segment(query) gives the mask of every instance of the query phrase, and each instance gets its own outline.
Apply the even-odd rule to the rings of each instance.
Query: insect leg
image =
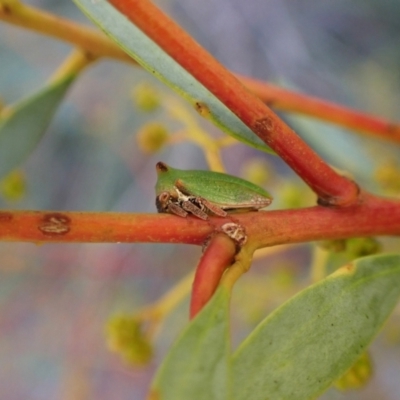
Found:
[[[183,201],[181,204],[182,208],[187,211],[191,213],[197,217],[201,219],[206,220],[208,219],[208,215],[198,207],[190,201],[189,200],[187,201]]]
[[[199,205],[202,211],[207,210],[209,210],[214,214],[221,217],[225,217],[227,214],[223,209],[202,197],[194,197],[196,198],[192,199],[195,203]],[[176,187],[178,191],[187,196],[192,196],[192,194],[188,191],[184,185],[184,184],[179,178],[175,183],[175,187]]]
[[[216,205],[203,198],[200,198],[199,200],[201,204],[203,204],[205,208],[209,210],[216,215],[220,216],[221,217],[225,217],[227,216],[227,212],[223,210],[223,209]]]
[[[173,203],[169,203],[167,207],[167,212],[177,215],[181,217],[187,217],[188,213],[189,212],[187,212],[177,204]]]

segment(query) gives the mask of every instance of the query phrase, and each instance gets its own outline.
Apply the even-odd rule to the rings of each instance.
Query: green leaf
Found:
[[[182,335],[173,346],[160,368],[152,385],[150,398],[166,400],[188,399],[193,400],[229,400],[229,375],[228,362],[230,355],[229,343],[228,320],[229,293],[226,288],[220,287],[210,301],[193,321],[189,324]]]
[[[396,304],[400,294],[400,255],[379,255],[360,259],[346,265],[325,279],[303,291],[291,299],[264,320],[238,348],[233,357],[233,391],[235,400],[281,399],[300,400],[313,399],[320,394],[349,369],[373,339]]]
[[[122,14],[106,1],[98,0],[74,0],[81,10],[122,48],[128,54],[147,70],[193,104],[200,102],[206,104],[211,113],[211,120],[222,130],[239,140],[260,150],[272,153],[271,149],[219,100],[165,52]]]
[[[72,74],[51,84],[32,96],[11,107],[7,111],[6,116],[0,118],[0,177],[3,177],[21,164],[37,146],[64,96],[66,92],[76,75]]]
[[[377,151],[372,158],[370,151],[373,141],[367,140],[365,136],[359,137],[353,134],[349,134],[345,129],[313,119],[308,116],[291,113],[285,116],[297,134],[322,156],[325,161],[333,164],[338,168],[348,171],[360,185],[368,190],[374,191],[381,190],[375,179],[371,179],[382,162],[382,158]],[[382,152],[383,157],[389,158],[387,151]]]

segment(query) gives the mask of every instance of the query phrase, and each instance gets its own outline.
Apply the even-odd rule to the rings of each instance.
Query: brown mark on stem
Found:
[[[12,213],[8,212],[0,212],[0,223],[10,222],[13,218],[13,217]]]
[[[1,4],[0,5],[0,11],[2,12],[6,15],[9,15],[13,12],[12,11],[11,7],[7,4],[3,4],[5,3]]]
[[[324,197],[320,196],[317,200],[317,204],[324,207],[344,207],[353,206],[360,203],[362,201],[360,198],[360,188],[357,184],[356,182],[352,181],[355,187],[355,194],[354,198],[351,198],[349,202],[345,203],[338,201],[339,199],[338,197],[332,196],[328,196]]]
[[[247,236],[245,228],[241,225],[233,222],[230,223],[225,223],[225,224],[221,226],[221,231],[227,235],[229,237],[235,242],[237,249],[237,253],[243,245],[247,242]]]
[[[269,139],[271,133],[275,130],[275,123],[273,119],[273,118],[267,116],[256,120],[253,124],[252,127],[253,131],[259,135],[265,142],[269,142],[270,137]]]
[[[99,57],[97,56],[90,51],[88,50],[83,50],[85,59],[89,61],[90,62],[95,60]]]
[[[317,200],[317,204],[323,207],[331,207],[336,205],[336,197],[331,197],[325,198],[319,197]]]
[[[398,124],[393,123],[389,123],[386,128],[386,132],[391,133],[389,134],[393,134],[396,133],[400,131],[400,128]]]
[[[70,227],[71,221],[69,217],[60,213],[50,213],[45,215],[39,223],[38,229],[44,234],[52,236],[55,235],[64,235],[70,231]]]
[[[267,106],[271,107],[271,108],[275,106],[275,105],[278,101],[278,99],[274,98],[270,99],[269,99],[265,101],[264,100],[264,104],[268,105]]]

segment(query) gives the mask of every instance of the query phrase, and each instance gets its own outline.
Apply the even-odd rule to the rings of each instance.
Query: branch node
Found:
[[[360,203],[360,188],[356,182],[349,180],[348,182],[353,184],[348,186],[351,189],[342,195],[338,196],[324,195],[326,196],[320,196],[317,201],[317,204],[324,207],[349,207]]]

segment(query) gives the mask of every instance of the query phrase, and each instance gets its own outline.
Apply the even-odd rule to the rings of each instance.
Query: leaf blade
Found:
[[[133,58],[144,68],[183,97],[194,105],[201,103],[205,105],[210,113],[210,118],[218,127],[238,140],[262,151],[272,153],[274,152],[219,100],[139,29],[111,5],[103,0],[94,1],[90,0],[74,0],[80,9],[109,36],[115,41]]]
[[[233,357],[233,391],[236,400],[276,398],[299,400],[314,398],[325,390],[335,379],[340,377],[366,348],[397,302],[400,292],[400,255],[382,255],[363,258],[349,264],[322,281],[306,289],[290,300],[263,321],[239,347]]]
[[[226,288],[220,287],[210,301],[198,315],[188,326],[172,348],[159,369],[151,388],[151,396],[165,400],[187,399],[196,400],[229,400],[229,360],[230,354],[228,334],[228,315],[229,293]]]
[[[72,82],[76,75],[71,74],[47,86],[37,93],[27,98],[16,104],[6,116],[0,119],[0,178],[6,175],[21,164],[35,148],[44,135],[46,130]]]

